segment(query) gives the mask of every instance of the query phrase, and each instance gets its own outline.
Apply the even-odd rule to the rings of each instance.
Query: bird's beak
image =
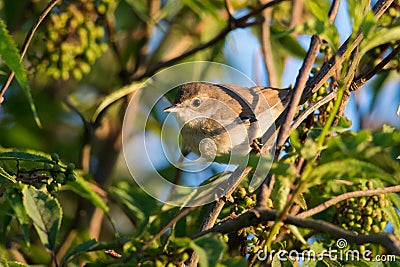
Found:
[[[164,112],[171,113],[176,112],[178,108],[176,106],[173,106],[169,107],[163,110]]]

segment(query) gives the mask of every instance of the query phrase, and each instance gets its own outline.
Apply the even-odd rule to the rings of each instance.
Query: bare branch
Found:
[[[204,218],[203,223],[199,231],[201,232],[206,230],[212,228],[221,211],[224,206],[226,201],[222,197],[214,203]],[[231,178],[236,182],[225,196],[232,194],[233,192],[244,178],[245,178],[250,171],[252,167],[246,167],[243,171],[243,167],[238,167],[234,172]],[[193,267],[197,266],[199,258],[197,254],[193,252],[188,261],[188,266]]]
[[[339,49],[337,55],[332,57],[329,61],[323,64],[320,71],[312,78],[307,81],[305,91],[307,93],[302,96],[301,103],[308,99],[309,96],[320,88],[322,84],[326,82],[328,78],[334,75],[338,67],[340,67],[347,55],[349,55],[345,53],[351,53],[359,44],[363,38],[362,32],[360,30],[348,48],[350,38],[347,39]],[[389,7],[392,4],[393,0],[380,0],[374,5],[373,10],[375,15],[375,19],[379,19]]]
[[[290,125],[298,108],[298,106],[301,101],[303,94],[307,81],[309,74],[314,63],[318,53],[321,45],[321,38],[315,35],[312,37],[310,47],[300,69],[299,74],[296,79],[296,82],[294,88],[294,92],[289,105],[285,120],[281,127],[278,135],[277,144],[277,151],[279,156],[280,148],[281,148],[288,137],[290,132]],[[340,1],[333,1],[330,9],[328,14],[330,23],[331,22],[332,24],[337,14],[338,8]]]
[[[337,92],[336,91],[332,91],[327,95],[309,107],[305,111],[301,113],[291,126],[290,130],[288,131],[290,132],[296,129],[307,117],[317,109],[322,106],[331,101],[335,97]]]
[[[278,83],[276,69],[274,65],[274,61],[271,44],[270,35],[270,22],[272,13],[272,9],[266,9],[262,12],[263,18],[264,16],[264,21],[261,26],[261,45],[264,62],[267,71],[268,81],[270,87],[278,87],[279,81]],[[263,2],[269,3],[269,0]]]
[[[333,238],[343,238],[352,243],[359,245],[369,243],[379,244],[387,249],[388,253],[400,256],[400,241],[392,234],[371,234],[369,235],[357,234],[351,231],[345,230],[331,223],[321,220],[309,220],[288,214],[283,222],[287,224],[291,224],[303,228],[312,229],[318,232],[327,234]],[[193,236],[192,238],[197,238],[211,232],[217,232],[225,234],[230,233],[249,226],[255,226],[261,223],[265,223],[269,221],[275,221],[279,215],[279,211],[263,208],[256,208],[237,217],[221,223],[208,230],[203,231]]]
[[[135,75],[132,78],[133,81],[142,79],[150,76],[157,72],[161,68],[169,66],[185,58],[211,46],[215,44],[224,39],[227,34],[233,30],[239,28],[243,28],[251,26],[260,23],[258,22],[248,22],[248,19],[259,13],[263,10],[270,7],[275,5],[283,1],[288,1],[286,0],[272,0],[272,1],[262,5],[250,11],[245,15],[239,18],[236,18],[229,21],[228,25],[224,28],[215,36],[210,40],[195,47],[175,57],[168,60],[159,62],[159,63],[149,67],[144,73]]]
[[[397,47],[393,49],[389,55],[387,56],[381,61],[371,70],[364,75],[360,76],[361,77],[356,77],[352,84],[350,88],[351,91],[355,91],[369,80],[376,74],[378,73],[400,52],[400,45],[397,46]]]
[[[344,200],[351,198],[359,197],[372,196],[383,194],[394,193],[400,192],[400,185],[396,185],[398,186],[393,186],[385,188],[376,189],[368,190],[364,190],[349,192],[339,195],[313,208],[303,212],[297,215],[297,217],[302,218],[306,218],[314,215],[320,212],[321,212],[329,207],[338,203]]]

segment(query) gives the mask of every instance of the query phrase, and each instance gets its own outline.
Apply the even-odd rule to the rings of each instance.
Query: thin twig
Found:
[[[306,218],[312,216],[325,210],[331,206],[337,204],[337,203],[350,198],[361,197],[372,196],[384,194],[395,193],[400,192],[400,185],[396,185],[398,186],[393,186],[385,188],[366,190],[355,191],[351,192],[347,192],[343,194],[337,196],[313,208],[303,212],[297,215],[297,217],[302,218]]]
[[[359,31],[354,39],[353,38],[349,48],[349,42],[351,37],[348,38],[339,49],[336,55],[332,57],[329,61],[324,63],[321,68],[319,72],[312,78],[307,81],[305,91],[307,93],[302,96],[301,103],[308,99],[309,96],[320,88],[328,79],[330,77],[334,75],[338,67],[342,64],[344,60],[348,55],[347,53],[351,53],[359,44],[363,38],[363,35],[361,31]],[[392,4],[393,0],[380,0],[374,5],[373,10],[375,19],[378,20],[384,13],[389,7]]]
[[[200,232],[211,228],[214,224],[221,211],[225,204],[225,200],[221,198],[214,202],[203,222],[203,223],[200,229]],[[198,265],[199,257],[196,252],[192,252],[187,264],[188,267],[194,267]]]
[[[309,107],[297,117],[297,118],[293,123],[290,128],[289,132],[291,132],[297,128],[307,117],[317,109],[322,106],[329,102],[335,97],[337,92],[336,93],[336,90],[331,92],[315,103],[313,104]]]
[[[163,227],[149,240],[141,247],[141,251],[147,250],[146,249],[150,246],[151,246],[153,242],[159,238],[170,228],[175,224],[182,218],[188,214],[191,211],[197,207],[193,206],[191,207],[185,207],[179,211],[179,213],[175,216]]]
[[[280,149],[283,145],[289,135],[291,129],[290,125],[298,109],[298,106],[304,94],[303,93],[306,87],[308,77],[312,67],[314,63],[318,53],[321,45],[321,38],[315,35],[312,37],[310,47],[300,69],[299,74],[296,79],[296,82],[294,88],[294,92],[291,100],[289,106],[284,123],[282,125],[279,132],[277,142],[277,151],[279,156]],[[328,13],[330,23],[333,23],[336,17],[338,10],[340,0],[334,0],[332,4]],[[307,96],[309,95],[308,90],[306,90]]]
[[[313,220],[301,218],[291,215],[287,215],[284,221],[285,224],[291,224],[303,228],[312,229],[321,233],[325,233],[334,238],[345,238],[349,243],[353,243],[359,245],[369,243],[379,244],[388,250],[386,252],[400,256],[400,241],[392,234],[368,234],[370,235],[357,234],[351,231],[343,229],[331,223],[321,220]],[[223,222],[209,229],[196,234],[193,238],[197,238],[211,232],[218,232],[224,234],[234,232],[246,227],[253,226],[270,221],[275,221],[279,215],[279,211],[262,208],[255,208],[235,218]]]
[[[272,49],[271,45],[270,32],[270,22],[272,13],[272,9],[266,9],[262,11],[263,18],[264,16],[264,21],[261,26],[261,45],[264,62],[266,68],[269,86],[272,87],[278,87],[278,81],[277,76],[276,69],[274,65],[274,61]],[[268,0],[264,2],[267,3],[270,1]]]
[[[71,103],[68,97],[64,97],[64,103],[74,112],[78,115],[83,123],[84,129],[83,142],[81,150],[81,164],[82,168],[85,172],[89,172],[90,170],[90,164],[91,144],[91,140],[93,136],[94,128],[93,124],[87,120],[86,119],[84,115]]]
[[[371,70],[364,75],[355,78],[350,88],[351,91],[355,91],[369,80],[376,74],[380,72],[400,51],[400,45],[399,45],[391,51],[389,55],[388,55],[381,61]]]
[[[273,6],[283,1],[288,1],[286,0],[273,0],[250,11],[245,15],[241,17],[236,19],[232,19],[219,33],[210,40],[195,47],[175,57],[165,61],[162,61],[154,65],[149,67],[144,73],[132,76],[132,81],[139,80],[152,75],[157,72],[161,68],[169,66],[185,58],[211,46],[215,44],[224,39],[226,35],[235,29],[248,27],[261,23],[258,21],[252,22],[248,22],[248,19],[259,13],[266,8]]]
[[[24,43],[22,47],[20,52],[21,54],[21,58],[20,60],[22,61],[25,55],[33,37],[36,31],[39,26],[54,7],[61,0],[52,0],[49,4],[43,11],[40,15],[38,19],[29,31],[24,41]],[[11,71],[4,85],[0,91],[0,100],[4,100],[4,95],[7,89],[8,89],[15,74],[14,71]],[[3,101],[0,101],[0,105],[1,103]]]
[[[293,0],[292,3],[291,14],[290,19],[290,23],[289,27],[292,28],[293,28],[298,25],[302,17],[303,8],[303,4],[304,0]]]
[[[287,114],[285,120],[280,129],[277,140],[277,154],[278,158],[281,149],[284,143],[289,135],[290,125],[298,109],[299,104],[310,72],[319,51],[321,44],[321,40],[318,36],[314,35],[312,38],[310,46],[305,59],[301,67],[298,75],[296,81],[293,94],[291,98]]]

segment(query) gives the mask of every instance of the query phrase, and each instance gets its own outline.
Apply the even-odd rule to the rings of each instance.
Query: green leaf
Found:
[[[290,181],[287,177],[281,176],[276,176],[276,179],[271,196],[272,201],[273,199],[274,208],[277,210],[282,210],[286,204],[290,190]]]
[[[294,31],[300,34],[320,35],[318,36],[320,36],[329,43],[332,49],[336,49],[339,39],[339,34],[336,27],[328,22],[326,21],[321,21],[317,19],[313,18],[311,18],[304,23],[299,25],[294,28]]]
[[[3,267],[3,266],[6,267],[28,267],[28,265],[26,265],[20,262],[12,261],[8,261],[4,259],[0,259],[0,266]]]
[[[383,208],[384,213],[389,217],[389,221],[390,221],[393,227],[395,236],[398,238],[400,238],[400,217],[397,210],[392,206],[387,207]]]
[[[348,13],[350,17],[352,25],[352,29],[353,33],[357,32],[361,25],[367,12],[369,9],[369,1],[367,0],[348,0]]]
[[[102,210],[105,214],[112,224],[114,226],[113,220],[112,219],[109,213],[109,208],[101,196],[94,191],[91,187],[91,183],[85,180],[84,175],[85,175],[82,171],[76,170],[75,172],[76,176],[76,180],[71,182],[68,182],[65,186],[65,188],[70,190],[74,192],[78,195],[88,200],[94,205]]]
[[[307,244],[307,242],[304,238],[303,235],[302,235],[297,227],[293,225],[287,225],[287,226],[290,230],[291,232],[301,243],[306,244]]]
[[[224,259],[220,261],[220,265],[229,267],[244,267],[248,266],[248,262],[247,261],[244,257],[239,256],[235,256],[237,257],[226,259]]]
[[[195,242],[198,240],[193,241],[193,240],[187,237],[182,237],[180,238],[175,238],[171,239],[171,244],[178,248],[191,248],[198,255],[199,259],[199,265],[202,267],[208,267],[209,265],[208,256],[209,258],[208,252]],[[201,240],[200,242],[202,245],[202,240],[204,240],[201,236],[199,239]],[[209,234],[205,236],[209,237]],[[214,266],[216,265],[212,265],[210,266]]]
[[[149,222],[149,218],[150,214],[147,213],[153,210],[148,207],[148,209],[136,201],[136,198],[128,193],[128,192],[124,190],[119,188],[113,187],[110,193],[115,201],[115,202],[120,203],[122,207],[125,212],[130,218],[134,216],[134,221],[137,223],[135,232],[139,235],[143,233],[145,228]]]
[[[149,13],[146,3],[142,1],[128,0],[126,0],[126,4],[127,2],[132,8],[134,12],[142,21],[150,24],[154,24],[154,22],[150,17],[148,13]]]
[[[7,180],[12,182],[15,183],[16,181],[14,177],[9,174],[6,170],[3,169],[5,168],[0,167],[0,185],[4,185],[7,181]]]
[[[47,248],[51,250],[55,249],[57,233],[58,233],[61,224],[62,216],[62,210],[58,201],[58,200],[51,196],[51,195],[44,192],[36,189],[30,186],[25,186],[22,191],[23,195],[23,203],[25,207],[26,211],[28,215],[32,220],[35,228],[43,245]]]
[[[382,180],[386,180],[390,181],[394,178],[391,174],[387,173],[380,168],[375,165],[371,163],[351,158],[343,159],[326,163],[313,168],[308,180],[314,184],[320,183],[322,179],[325,180],[354,177],[358,179],[361,176],[366,179],[379,177]]]
[[[29,240],[29,219],[27,213],[24,206],[22,197],[20,194],[16,194],[11,196],[9,195],[7,200],[9,201],[11,208],[12,208],[17,219],[22,228],[24,235],[24,239],[25,243],[29,246],[30,245]]]
[[[217,234],[209,234],[201,237],[193,241],[207,253],[207,257],[201,255],[199,263],[204,265],[205,266],[216,266],[222,254],[225,250],[226,249],[226,245],[222,239],[218,238]]]
[[[50,159],[50,156],[48,157],[44,155],[41,155],[40,152],[35,152],[35,154],[33,153],[21,151],[10,151],[6,152],[0,152],[0,160],[15,160],[30,161],[39,162],[50,163],[54,162]]]
[[[326,1],[309,1],[308,4],[312,13],[318,20],[323,21],[329,21],[329,19],[327,15],[327,10],[329,10],[329,6],[328,6]]]
[[[20,55],[16,45],[7,30],[4,21],[0,19],[0,55],[3,60],[8,67],[14,72],[17,80],[24,92],[29,104],[34,116],[34,120],[39,127],[41,127],[41,123],[39,118],[37,112],[30,90],[27,80],[27,76],[23,65],[21,61]]]
[[[68,259],[72,256],[74,256],[83,252],[86,252],[91,251],[95,248],[98,243],[95,239],[91,239],[83,242],[67,252],[62,259],[61,264],[63,266],[67,263]]]
[[[120,99],[137,90],[141,88],[142,84],[143,83],[134,83],[132,84],[115,91],[108,95],[103,99],[101,103],[96,110],[92,117],[92,121],[95,122],[98,118],[98,116],[102,113],[110,106],[115,102]]]
[[[400,26],[399,26],[388,29],[389,28],[382,28],[368,35],[367,38],[363,39],[363,40],[360,45],[360,53],[363,54],[367,52],[369,50],[380,45],[400,40]]]
[[[300,152],[303,157],[307,160],[312,161],[315,157],[318,152],[318,150],[317,143],[311,139],[307,139],[303,146],[301,148]]]

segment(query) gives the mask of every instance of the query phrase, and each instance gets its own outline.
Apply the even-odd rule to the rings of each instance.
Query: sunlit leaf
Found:
[[[19,52],[16,45],[7,30],[4,21],[0,19],[0,55],[6,64],[15,74],[17,80],[24,92],[29,104],[34,116],[34,120],[39,127],[41,127],[41,123],[37,113],[36,107],[33,100],[27,80],[27,76],[24,68],[22,64]]]
[[[360,53],[362,54],[373,48],[381,45],[384,44],[400,40],[400,26],[399,26],[388,29],[389,28],[382,28],[368,35],[368,37],[363,40],[360,45]]]
[[[116,101],[141,88],[142,84],[143,83],[134,83],[132,84],[115,91],[108,95],[103,99],[101,103],[96,110],[92,117],[92,122],[96,121],[99,115],[103,112]]]
[[[32,220],[35,228],[43,245],[50,250],[54,250],[56,245],[57,235],[61,224],[62,216],[62,210],[58,201],[58,200],[53,197],[49,194],[42,191],[38,190],[33,187],[29,186],[25,186],[22,191],[23,195],[23,203],[25,208],[28,215]]]

